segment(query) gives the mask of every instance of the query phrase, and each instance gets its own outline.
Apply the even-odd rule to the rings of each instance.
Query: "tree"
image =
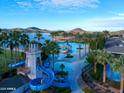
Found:
[[[117,58],[113,60],[112,65],[113,70],[121,73],[121,77],[120,88],[120,93],[123,93],[124,91],[124,55],[121,55],[118,60]]]
[[[52,37],[54,40],[55,42],[56,40],[56,36],[59,35],[59,32],[62,33],[60,31],[58,32],[54,31],[56,32],[53,32],[51,33]]]
[[[97,61],[97,57],[96,57],[99,51],[100,50],[93,50],[88,54],[87,61],[95,66],[93,66],[94,68],[94,73],[98,72],[97,71],[97,67],[96,67],[98,62]]]
[[[49,45],[50,49],[51,47],[50,54],[52,54],[53,61],[52,65],[53,63],[53,66],[52,66],[54,70],[54,59],[55,57],[54,58],[55,54],[58,54],[59,52],[59,47],[57,43],[52,41]]]
[[[81,48],[82,50],[81,45],[79,42],[79,48],[78,46],[79,54],[79,60],[81,57]]]
[[[25,49],[28,45],[30,41],[29,42],[29,38],[27,34],[23,33],[21,33],[19,41],[20,41],[21,45],[23,45],[23,46]]]
[[[0,34],[0,46],[1,48],[2,46],[2,44],[1,44],[3,37],[2,39],[2,34]],[[0,48],[0,54],[2,53],[2,49]]]
[[[110,32],[108,30],[104,30],[103,33],[105,35],[105,39],[108,39],[106,38],[110,37]]]
[[[106,81],[106,64],[109,63],[110,63],[112,57],[110,56],[113,56],[109,53],[108,53],[104,50],[101,51],[100,49],[97,53],[96,58],[98,63],[102,64],[103,66],[103,83],[107,82]]]
[[[65,67],[64,63],[63,65],[62,63],[60,66],[61,71],[63,71]]]
[[[43,53],[49,56],[50,53],[52,56],[52,69],[54,69],[54,62],[55,54],[58,54],[59,53],[59,49],[60,49],[58,44],[56,42],[47,40],[46,39],[45,46],[43,46],[46,51],[43,51],[46,53]]]
[[[64,38],[65,37],[69,36],[68,35],[68,34],[65,30],[63,33]]]
[[[42,35],[39,31],[36,35],[36,37],[40,43],[40,41],[41,37],[42,39]]]
[[[20,36],[20,32],[15,31],[13,32],[8,32],[10,33],[3,32],[3,35],[2,35],[4,39],[3,39],[1,43],[2,43],[4,48],[6,46],[9,47],[11,52],[11,57],[13,54],[12,53],[13,49],[19,47],[20,43],[19,40]]]
[[[0,27],[0,32],[2,32],[2,29]]]

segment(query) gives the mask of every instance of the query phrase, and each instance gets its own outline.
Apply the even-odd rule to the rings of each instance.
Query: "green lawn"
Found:
[[[0,53],[0,74],[1,74],[8,71],[9,70],[8,65],[8,64],[12,63],[16,63],[17,62],[21,59],[23,59],[23,57],[21,57],[22,53],[18,52],[14,52],[13,50],[12,55],[13,53],[12,57],[11,54],[10,50],[2,50],[2,53]]]

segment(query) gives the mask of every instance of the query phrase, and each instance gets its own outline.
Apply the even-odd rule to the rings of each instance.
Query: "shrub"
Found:
[[[93,91],[91,89],[87,88],[86,87],[83,91],[86,93],[93,93]]]
[[[73,58],[73,55],[70,54],[66,54],[68,55],[64,58]]]

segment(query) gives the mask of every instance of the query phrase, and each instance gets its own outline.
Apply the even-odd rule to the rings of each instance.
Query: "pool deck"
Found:
[[[84,93],[79,84],[78,85],[78,80],[82,72],[82,68],[86,66],[87,65],[86,61],[85,50],[81,52],[82,55],[80,59],[79,60],[78,52],[73,54],[74,57],[69,59],[70,58],[65,58],[61,60],[57,61],[60,62],[62,61],[70,63],[72,70],[71,72],[70,70],[68,77],[69,75],[68,80],[70,84],[70,87],[72,91],[71,93]],[[87,52],[88,54],[88,50],[87,48]]]
[[[72,91],[72,93],[84,93],[82,89],[81,89],[79,84],[78,83],[78,79],[80,76],[82,72],[82,68],[86,66],[87,65],[86,60],[85,58],[87,57],[85,57],[83,58],[82,59],[77,61],[73,63],[73,70],[69,75],[70,86]]]

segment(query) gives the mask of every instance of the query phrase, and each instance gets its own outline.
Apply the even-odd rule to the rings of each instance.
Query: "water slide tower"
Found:
[[[40,65],[41,63],[41,49],[39,49],[39,47],[37,43],[31,43],[30,45],[29,43],[29,48],[27,52],[26,53],[26,68],[27,66],[30,70],[30,73],[28,75],[30,79],[32,79],[36,78],[37,74],[37,65]]]

